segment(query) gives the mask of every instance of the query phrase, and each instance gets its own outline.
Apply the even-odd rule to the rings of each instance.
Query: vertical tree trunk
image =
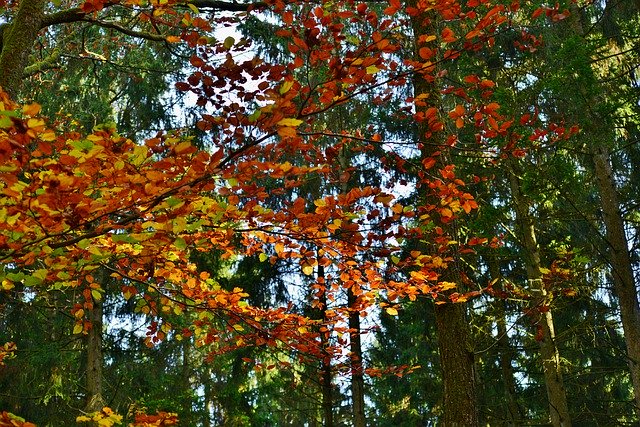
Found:
[[[183,413],[181,417],[182,422],[189,422],[190,419],[193,423],[193,410],[192,412],[193,402],[191,399],[192,394],[191,392],[192,388],[193,370],[191,362],[191,349],[193,344],[190,339],[184,339],[182,342],[182,379],[181,390],[185,400],[184,399]]]
[[[360,315],[359,310],[354,310],[349,313],[349,329],[352,331],[350,335],[351,388],[353,415],[353,427],[366,427],[364,390],[364,376],[362,360],[362,350],[360,330]],[[347,291],[348,297],[348,306],[352,308],[357,305],[357,298],[354,294],[351,288]]]
[[[321,344],[324,351],[321,363],[321,378],[320,378],[322,394],[322,400],[321,404],[322,408],[324,427],[334,427],[333,408],[332,372],[331,355],[327,349],[330,345],[329,340],[330,331],[324,326],[324,330],[320,329]],[[327,294],[326,283],[321,298],[321,318],[326,320],[326,313],[328,301]],[[324,280],[325,276],[323,265],[318,265],[318,278]]]
[[[502,374],[506,403],[507,412],[506,417],[508,421],[507,425],[511,427],[515,427],[521,424],[523,419],[521,407],[518,405],[514,374],[513,368],[511,362],[513,358],[514,351],[509,342],[508,333],[506,326],[505,302],[502,298],[495,301],[496,315],[496,322],[498,345],[500,352],[499,362]],[[489,260],[489,270],[492,281],[499,281],[501,277],[500,267],[496,259],[493,258]]]
[[[443,390],[443,408],[444,412],[441,425],[473,427],[479,425],[476,390],[476,381],[474,357],[469,330],[469,324],[466,314],[466,306],[462,304],[447,303],[435,306],[436,327],[442,372]],[[441,19],[438,12],[431,10],[411,17],[410,19],[415,46],[414,56],[419,60],[419,37],[441,34],[437,26]],[[429,106],[419,108],[441,107],[441,94],[437,82],[416,72],[413,79],[414,96],[425,95]],[[435,151],[445,146],[442,134],[430,131],[427,123],[417,123],[417,136],[423,160],[431,157]],[[455,281],[453,277],[454,263],[450,263],[449,269],[445,274],[452,277],[448,280]],[[417,0],[410,0],[407,5],[421,10]],[[445,234],[456,235],[452,226],[445,230]],[[419,189],[418,197],[424,201],[425,194]],[[441,280],[447,280],[444,276]]]
[[[640,420],[640,310],[633,268],[629,251],[629,244],[625,231],[624,221],[620,209],[617,186],[612,168],[609,149],[604,141],[609,136],[614,137],[610,128],[603,129],[602,121],[595,114],[591,114],[589,129],[593,135],[591,151],[606,233],[607,243],[609,250],[608,255],[614,292],[619,302],[621,320],[625,339],[630,375],[634,391],[634,402],[637,416]],[[570,4],[571,13],[568,23],[572,31],[585,37],[587,29],[591,29],[590,25],[582,21],[579,8],[574,4]],[[619,47],[613,43],[609,43],[611,60],[616,61],[620,53]],[[594,105],[601,101],[592,96],[585,99],[586,103]],[[606,8],[614,8],[621,4],[607,1]],[[588,66],[594,67],[593,63]]]
[[[93,412],[101,410],[106,405],[102,393],[102,367],[103,363],[102,342],[103,312],[103,306],[101,301],[93,301],[93,309],[88,310],[88,319],[91,323],[91,327],[86,338],[87,348],[86,352],[87,360],[86,382],[87,398],[85,409],[86,412]]]
[[[44,10],[47,0],[21,0],[15,17],[12,22],[3,32],[1,39],[2,42],[0,56],[0,87],[15,98],[22,85],[22,77],[29,55],[32,51],[44,16]]]
[[[636,413],[640,419],[640,312],[635,280],[624,225],[617,193],[617,189],[612,169],[608,148],[603,144],[594,148],[593,157],[598,187],[609,249],[609,259],[615,294],[618,299],[627,352],[630,374],[634,390]]]
[[[208,374],[206,378],[203,379],[204,391],[204,416],[202,422],[202,427],[214,427],[215,407],[215,403],[213,397],[213,389],[211,385],[211,378],[213,377],[213,373],[211,367],[207,367],[205,372]]]
[[[556,343],[552,311],[547,305],[548,299],[547,291],[542,282],[541,262],[539,248],[537,243],[533,219],[529,211],[530,205],[522,193],[518,175],[513,164],[509,169],[510,186],[513,204],[516,214],[516,221],[519,225],[525,259],[528,280],[532,290],[539,295],[535,300],[536,306],[539,310],[538,319],[542,334],[539,342],[546,388],[549,402],[550,420],[553,427],[570,427],[571,423],[566,394],[561,372],[560,358]]]
[[[353,420],[353,427],[366,427],[365,402],[365,397],[363,357],[361,338],[361,329],[358,299],[352,287],[347,289],[347,303],[350,311],[348,320],[350,332],[350,351],[351,385]],[[344,149],[340,151],[339,160],[341,170],[346,172],[349,168],[350,164]],[[347,181],[341,182],[341,192],[346,195],[349,190],[349,185]]]
[[[477,411],[474,364],[474,354],[470,344],[469,331],[469,325],[466,315],[466,305],[449,303],[435,306],[436,323],[438,338],[438,345],[442,370],[444,391],[443,398],[444,416],[442,422],[443,426],[479,426]]]

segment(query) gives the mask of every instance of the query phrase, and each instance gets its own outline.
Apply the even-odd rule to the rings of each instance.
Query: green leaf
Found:
[[[76,140],[71,142],[71,144],[75,149],[87,151],[93,148],[94,147],[94,143],[86,139],[82,140]]]
[[[225,39],[223,45],[226,49],[230,49],[235,44],[235,40],[233,37],[229,36],[226,38]]]
[[[174,241],[174,245],[177,249],[184,250],[188,247],[188,246],[186,242],[183,238],[179,237]]]

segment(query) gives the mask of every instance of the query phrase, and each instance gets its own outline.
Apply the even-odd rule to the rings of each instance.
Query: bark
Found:
[[[102,302],[98,301],[94,301],[92,310],[88,310],[88,318],[92,326],[87,335],[87,366],[86,379],[87,399],[85,409],[86,412],[93,412],[101,410],[106,405],[103,397],[102,376],[103,356],[102,345],[103,309]]]
[[[609,249],[609,260],[614,288],[614,292],[618,299],[626,346],[630,374],[634,390],[636,414],[640,419],[640,312],[635,280],[619,200],[608,148],[602,145],[595,148],[593,155],[598,190],[600,195],[603,217]]]
[[[479,425],[476,390],[476,381],[474,357],[469,330],[469,324],[466,314],[466,305],[448,303],[435,306],[436,327],[442,372],[443,390],[443,415],[441,425],[473,427]],[[417,40],[424,35],[439,34],[438,24],[440,17],[437,12],[431,11],[410,18],[416,47],[415,57],[419,59]],[[445,146],[442,135],[429,131],[427,123],[418,123],[417,135],[422,158],[431,157],[435,151]],[[427,81],[427,77],[416,73],[413,80],[414,88],[414,95],[426,94],[431,107],[439,108],[441,104],[441,95],[436,81]],[[442,277],[441,280],[455,281],[452,272],[456,269],[455,262],[449,264],[449,269],[446,273],[449,277]],[[455,235],[453,226],[442,226],[446,234]],[[419,8],[417,0],[410,0],[407,5]],[[418,197],[424,201],[424,192],[419,189]],[[427,252],[427,247],[421,248]]]
[[[514,350],[510,344],[506,327],[505,302],[502,298],[495,301],[496,314],[497,344],[500,351],[499,362],[501,370],[504,389],[505,393],[507,426],[511,427],[515,427],[521,424],[523,419],[523,413],[517,401],[517,393],[513,367],[511,362],[514,357]],[[501,278],[500,268],[496,259],[489,260],[489,268],[492,281],[499,281]]]
[[[366,423],[365,410],[363,366],[362,361],[362,353],[360,319],[359,310],[350,311],[349,318],[349,328],[351,331],[350,337],[351,379],[351,385],[353,416],[353,427],[365,427]],[[352,289],[348,289],[348,304],[351,308],[357,305],[357,298],[353,293]]]
[[[17,95],[22,85],[22,77],[24,69],[28,63],[28,58],[33,49],[34,44],[38,36],[44,16],[44,10],[47,0],[21,0],[15,17],[9,26],[2,30],[2,49],[0,53],[0,87],[13,97]]]
[[[359,304],[358,298],[352,287],[347,289],[347,303],[350,310],[348,322],[350,331],[350,350],[351,384],[353,423],[353,427],[366,427],[365,402],[364,368],[362,363],[363,355],[361,340],[361,330]],[[343,148],[339,156],[340,171],[347,171],[350,165],[347,155]],[[342,194],[347,194],[349,191],[349,184],[345,180],[340,187]]]
[[[609,136],[613,137],[609,128],[603,128],[604,121],[592,113],[586,130],[593,135],[591,152],[606,233],[607,244],[609,248],[608,255],[613,285],[613,293],[618,298],[621,320],[625,339],[629,369],[634,392],[634,404],[637,417],[640,419],[640,309],[638,299],[637,290],[625,227],[618,196],[618,190],[611,164],[610,151],[605,142]],[[589,24],[580,19],[580,12],[576,5],[572,4],[570,9],[572,13],[567,21],[572,31],[585,37],[590,29]],[[614,44],[608,43],[612,60],[616,62],[621,50]],[[585,97],[586,105],[594,105],[601,102],[593,97]],[[607,1],[606,7],[612,9],[619,5]]]
[[[542,329],[539,343],[546,388],[549,403],[550,421],[554,427],[571,427],[571,420],[561,370],[560,357],[556,343],[552,311],[548,305],[548,294],[542,282],[541,261],[534,224],[534,220],[529,211],[530,205],[521,190],[520,182],[514,164],[510,166],[509,175],[512,200],[516,214],[516,221],[519,226],[522,248],[524,250],[527,276],[531,290],[538,295],[535,299],[535,309],[538,309],[538,326]]]
[[[321,342],[322,348],[325,349],[321,363],[321,379],[320,377],[322,399],[321,406],[322,408],[324,427],[334,427],[333,406],[332,374],[331,355],[326,349],[329,347],[329,331],[326,327],[325,330],[320,332]],[[321,297],[321,313],[322,319],[326,319],[326,313],[328,301],[325,288]],[[324,279],[324,266],[318,265],[318,278]]]
[[[466,317],[466,306],[462,304],[449,304],[436,305],[435,309],[436,325],[438,336],[438,345],[442,370],[444,391],[443,398],[444,415],[442,421],[442,426],[479,426],[477,409],[474,364],[474,354],[470,345],[469,330],[469,324]]]

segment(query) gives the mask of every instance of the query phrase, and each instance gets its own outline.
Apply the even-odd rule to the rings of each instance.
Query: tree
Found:
[[[117,419],[119,415],[98,403],[112,400],[101,379],[107,375],[103,347],[114,340],[101,332],[106,300],[113,301],[130,320],[140,318],[147,332],[128,335],[136,352],[143,343],[169,359],[152,369],[159,374],[166,365],[173,375],[157,381],[184,390],[184,422],[212,423],[214,406],[228,423],[274,422],[274,416],[249,411],[250,392],[227,392],[224,404],[213,395],[224,380],[245,385],[259,377],[274,391],[282,392],[286,380],[295,384],[304,365],[320,371],[324,382],[295,406],[319,416],[305,405],[323,392],[323,418],[327,426],[345,415],[336,410],[335,372],[351,373],[356,425],[364,425],[364,375],[404,374],[413,367],[363,365],[360,314],[381,315],[389,333],[396,333],[390,319],[419,312],[434,313],[442,371],[443,411],[436,418],[445,424],[478,425],[475,360],[465,302],[491,289],[469,279],[482,276],[468,268],[475,247],[486,242],[464,223],[478,205],[465,184],[472,166],[450,154],[461,148],[500,146],[493,156],[521,157],[514,108],[501,108],[495,81],[470,69],[491,54],[501,30],[520,14],[518,2],[390,2],[383,6],[349,1],[236,3],[201,0],[187,1],[104,0],[47,2],[5,2],[6,23],[1,26],[0,83],[5,89],[0,102],[0,258],[6,307],[26,307],[58,296],[61,328],[74,340],[87,336],[87,388],[78,393],[90,412],[79,420]],[[249,16],[280,21],[278,56],[252,50],[251,37],[218,36],[216,26],[231,25]],[[103,91],[76,122],[66,116],[68,103],[87,99],[90,89],[78,89],[65,100],[38,93],[30,82],[57,78],[62,69],[89,63],[96,66],[89,75],[71,74],[46,87],[63,89],[86,83]],[[250,281],[281,266],[306,289],[298,303],[262,297]],[[364,103],[371,117],[387,116],[395,123],[382,126],[370,119],[346,123],[332,119]],[[144,414],[129,417],[134,424],[176,418],[157,405],[156,419]],[[231,366],[214,379],[205,377],[221,365],[201,365],[205,354]],[[545,137],[561,139],[572,135],[547,122]],[[189,120],[173,119],[173,103],[188,105]],[[216,262],[231,262],[230,278],[218,274]],[[370,180],[369,164],[382,171],[383,178]],[[271,375],[269,371],[294,367],[293,374]],[[409,187],[413,197],[399,196],[397,186]],[[551,19],[565,17],[560,10],[545,9]],[[179,93],[165,99],[167,85],[174,84]],[[249,374],[243,363],[254,363],[261,373]],[[522,221],[527,202],[516,202]],[[432,349],[412,353],[431,359]],[[391,101],[399,108],[392,112],[383,105]],[[0,355],[10,354],[15,347],[9,343]],[[32,94],[44,107],[26,100]],[[436,300],[428,310],[422,300]],[[131,109],[144,103],[146,112]],[[138,390],[154,390],[151,382]]]

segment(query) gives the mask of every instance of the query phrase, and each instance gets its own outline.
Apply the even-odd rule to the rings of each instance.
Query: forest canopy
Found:
[[[120,425],[137,426],[323,426],[636,425],[640,417],[639,198],[640,3],[636,2],[572,0],[557,3],[483,0],[313,0],[237,2],[218,0],[0,0],[0,426]]]

